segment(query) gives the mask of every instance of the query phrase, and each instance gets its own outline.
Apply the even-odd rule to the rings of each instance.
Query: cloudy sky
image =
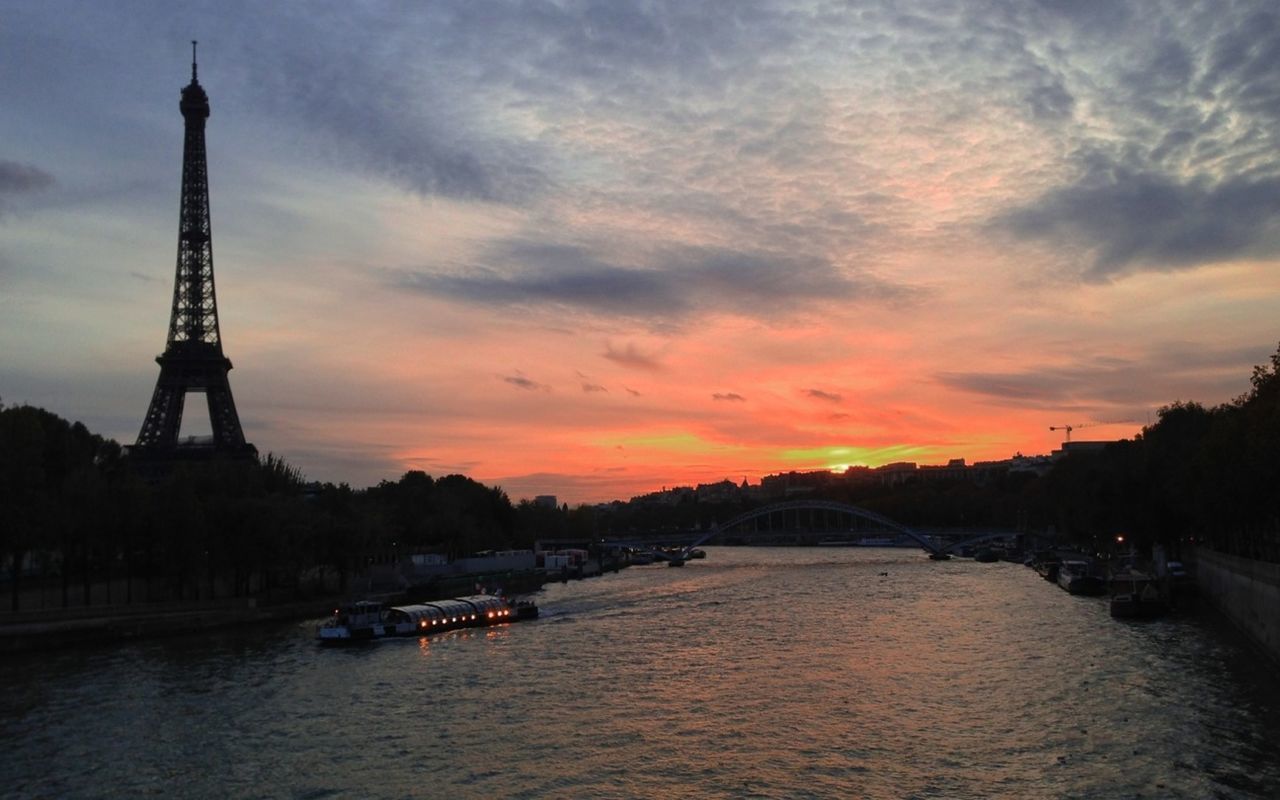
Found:
[[[1075,438],[1130,437],[1169,401],[1223,402],[1241,393],[1280,337],[1280,17],[1270,2],[1113,3],[1109,0],[808,2],[266,3],[18,1],[0,8],[0,400],[42,406],[128,444],[135,439],[159,370],[174,280],[182,140],[179,89],[189,81],[190,39],[200,39],[200,78],[213,106],[207,129],[218,302],[231,383],[248,439],[317,478],[365,486],[411,469],[465,473],[522,497],[551,492],[570,502],[625,497],[669,485],[902,460],[924,463],[1048,452],[1062,440],[1049,425],[1087,426]]]

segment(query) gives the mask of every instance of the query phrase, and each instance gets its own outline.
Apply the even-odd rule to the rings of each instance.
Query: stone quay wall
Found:
[[[1195,578],[1201,594],[1220,610],[1260,646],[1276,663],[1280,664],[1280,564],[1237,557],[1198,547],[1195,553]]]

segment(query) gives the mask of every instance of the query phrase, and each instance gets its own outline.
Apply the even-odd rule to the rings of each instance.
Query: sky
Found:
[[[0,403],[39,405],[127,444],[135,441],[157,377],[172,303],[182,151],[179,91],[190,79],[191,39],[199,39],[199,77],[213,108],[206,128],[218,310],[232,389],[247,439],[317,479],[365,487],[412,470],[466,474],[519,498],[550,493],[569,503],[610,500],[672,486],[860,464],[998,459],[1059,448],[1067,424],[1075,440],[1132,437],[1172,401],[1226,402],[1247,390],[1251,369],[1275,352],[1280,330],[1280,11],[1271,2],[1112,2],[1105,0],[870,2],[328,2],[10,2],[0,11]],[[208,431],[207,416],[189,402],[184,432]]]

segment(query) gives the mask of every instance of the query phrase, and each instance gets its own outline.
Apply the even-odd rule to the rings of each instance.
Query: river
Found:
[[[1272,669],[1213,612],[1144,623],[1112,621],[1104,599],[1071,597],[1027,568],[1007,563],[933,562],[915,550],[843,548],[708,548],[709,557],[678,570],[656,565],[548,587],[537,596],[544,615],[535,622],[323,650],[313,642],[315,621],[69,652],[22,655],[0,659],[0,787],[4,797],[377,798],[853,798],[1253,798],[1280,797],[1280,694]]]

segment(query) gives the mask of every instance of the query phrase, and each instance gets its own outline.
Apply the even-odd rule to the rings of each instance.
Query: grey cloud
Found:
[[[629,387],[624,387],[625,391],[627,391],[630,395],[638,397],[643,395],[639,391]]]
[[[939,373],[938,380],[944,385],[977,394],[985,395],[1019,405],[1025,401],[1048,402],[1063,402],[1062,392],[1069,382],[1039,373],[995,373],[975,372],[971,373]]]
[[[661,319],[680,319],[696,313],[723,311],[768,316],[807,304],[874,300],[897,302],[914,296],[913,290],[860,274],[847,274],[826,259],[793,254],[721,250],[670,245],[639,254],[642,264],[622,264],[597,253],[597,248],[582,245],[550,244],[520,240],[498,244],[489,251],[486,266],[455,274],[403,270],[390,275],[393,286],[485,305],[561,306],[598,314],[618,314]]]
[[[12,208],[12,198],[22,195],[30,194],[47,188],[53,185],[55,181],[52,175],[34,166],[0,159],[0,218]]]
[[[664,310],[683,313],[685,299],[658,271],[619,267],[599,259],[585,248],[527,240],[501,243],[490,248],[487,261],[498,266],[473,268],[465,274],[441,275],[424,272],[399,272],[394,278],[398,286],[476,303],[500,305],[525,304],[553,304],[586,308],[606,313],[649,313]]]
[[[1093,124],[1088,128],[1064,128],[1050,131],[1071,154],[1066,163],[1074,173],[1059,185],[994,216],[993,228],[1081,254],[1083,279],[1098,281],[1141,270],[1186,269],[1240,257],[1273,256],[1280,252],[1280,165],[1273,156],[1280,147],[1280,17],[1269,10],[1212,3],[1189,4],[1178,13],[1179,24],[1152,24],[1152,19],[1123,12],[1124,3],[1044,2],[1054,18],[1065,15],[1082,33],[1072,33],[1059,74],[1069,75],[1075,87],[1086,93]]]
[[[492,270],[476,271],[470,274],[441,276],[420,273],[404,276],[398,286],[481,304],[504,305],[524,305],[555,304],[588,308],[601,313],[649,313],[662,311],[684,313],[685,300],[663,283],[660,275],[632,270],[609,268],[600,271],[512,278]]]
[[[656,357],[642,353],[633,343],[629,343],[624,347],[619,349],[608,343],[603,357],[620,365],[626,367],[648,371],[658,371],[663,367]],[[627,390],[638,396],[639,392],[629,389]]]
[[[1156,148],[1151,151],[1151,159],[1157,163],[1185,157],[1191,146],[1196,143],[1197,138],[1194,132],[1184,129],[1174,129],[1164,134]]]
[[[0,159],[0,195],[25,193],[40,190],[54,185],[54,179],[52,175],[32,165],[19,163]]]
[[[805,391],[805,395],[811,398],[817,399],[830,402],[839,402],[843,399],[841,394],[836,393],[832,393],[817,389],[812,388]]]
[[[549,386],[530,379],[520,374],[508,376],[502,376],[502,380],[507,383],[523,390],[549,390]]]
[[[1237,177],[1214,183],[1201,178],[1182,182],[1155,172],[1138,173],[1117,169],[1110,178],[1054,189],[1028,206],[1009,213],[995,223],[1022,238],[1045,240],[1092,254],[1092,263],[1084,273],[1086,279],[1102,280],[1141,268],[1167,270],[1212,263],[1248,255],[1274,255],[1280,252],[1280,177],[1258,178]]]
[[[1038,6],[1060,15],[1090,32],[1114,32],[1124,29],[1132,14],[1126,3],[1117,3],[1112,0],[1035,0]]]
[[[943,372],[934,377],[944,386],[987,397],[1001,405],[1049,409],[1078,408],[1111,418],[1139,415],[1152,408],[1180,399],[1206,399],[1211,402],[1224,400],[1243,391],[1252,364],[1257,363],[1265,349],[1245,348],[1217,349],[1186,342],[1171,342],[1155,345],[1139,359],[1099,356],[1045,369],[1013,372]],[[1200,398],[1178,397],[1190,386],[1203,393]]]
[[[435,27],[434,12],[404,14],[403,20],[390,18],[374,9],[344,6],[341,14],[328,16],[307,10],[281,10],[277,25],[244,45],[243,60],[249,73],[249,97],[276,117],[291,116],[313,140],[328,143],[331,159],[348,162],[424,195],[502,202],[521,202],[545,188],[547,178],[538,165],[548,161],[537,141],[487,126],[469,92],[469,80],[484,80],[480,75],[461,80],[457,71],[432,69],[441,59],[442,42],[449,34],[447,27]]]
[[[1027,94],[1026,100],[1035,117],[1046,120],[1059,120],[1070,117],[1074,109],[1075,99],[1059,81],[1055,81],[1032,88]]]
[[[450,34],[447,8],[400,9],[322,0],[306,6],[264,6],[251,0],[224,0],[214,5],[178,8],[161,0],[137,0],[125,11],[110,4],[84,4],[71,13],[52,2],[26,13],[35,32],[18,30],[19,52],[6,40],[6,65],[25,94],[54,91],[65,108],[87,105],[80,118],[105,130],[92,131],[100,147],[124,136],[154,136],[153,97],[166,98],[164,108],[177,118],[176,94],[190,50],[185,40],[198,33],[201,43],[201,78],[212,96],[211,147],[228,147],[227,131],[267,139],[244,149],[251,157],[292,156],[290,166],[326,161],[342,170],[374,175],[421,194],[512,203],[538,193],[547,181],[539,167],[548,161],[535,138],[487,125],[482,109],[487,77],[474,59],[445,59],[441,51]],[[154,81],[166,92],[157,96]]]
[[[608,389],[602,385],[585,382],[581,384],[583,393],[607,393]]]
[[[1032,118],[1047,125],[1060,126],[1070,120],[1076,105],[1076,98],[1068,88],[1060,66],[1052,65],[1027,53],[1025,44],[1019,35],[1017,42],[1007,44],[1015,58],[1010,77],[1015,85],[1024,87],[1022,101],[1030,109]]]
[[[646,85],[665,87],[674,79],[718,86],[761,57],[762,52],[787,45],[786,15],[768,10],[768,3],[736,2],[709,16],[695,5],[678,2],[657,2],[644,5],[590,2],[558,5],[528,5],[505,9],[503,14],[485,15],[472,3],[457,4],[449,15],[455,46],[485,50],[500,65],[514,55],[534,69],[525,68],[516,77],[521,90],[561,95],[567,90],[600,103],[611,100],[598,89],[611,88],[615,105],[633,97],[636,90]]]
[[[242,55],[257,104],[294,117],[312,132],[336,145],[337,154],[420,193],[521,204],[561,183],[562,173],[581,170],[574,146],[553,133],[560,126],[598,119],[601,115],[654,122],[680,102],[671,100],[671,86],[716,92],[755,68],[766,52],[788,46],[794,22],[765,3],[737,2],[712,14],[688,3],[662,2],[641,5],[605,2],[485,4],[460,0],[391,11],[378,6],[336,4],[323,14],[312,7],[275,9],[271,25],[238,34],[246,41]],[[250,6],[242,6],[245,16],[262,16]]]
[[[1145,70],[1146,80],[1141,82],[1149,89],[1156,89],[1166,93],[1182,91],[1190,82],[1196,72],[1196,64],[1192,54],[1186,45],[1176,40],[1166,39],[1158,43],[1153,49]]]
[[[1280,17],[1270,10],[1260,10],[1238,18],[1238,22],[1214,37],[1209,52],[1205,72],[1198,88],[1202,94],[1208,89],[1225,90],[1248,111],[1264,113],[1273,118],[1280,112],[1280,108],[1276,104],[1278,83],[1280,79]]]
[[[712,399],[716,401],[743,402],[746,398],[737,393],[731,392],[729,393],[712,393]]]

